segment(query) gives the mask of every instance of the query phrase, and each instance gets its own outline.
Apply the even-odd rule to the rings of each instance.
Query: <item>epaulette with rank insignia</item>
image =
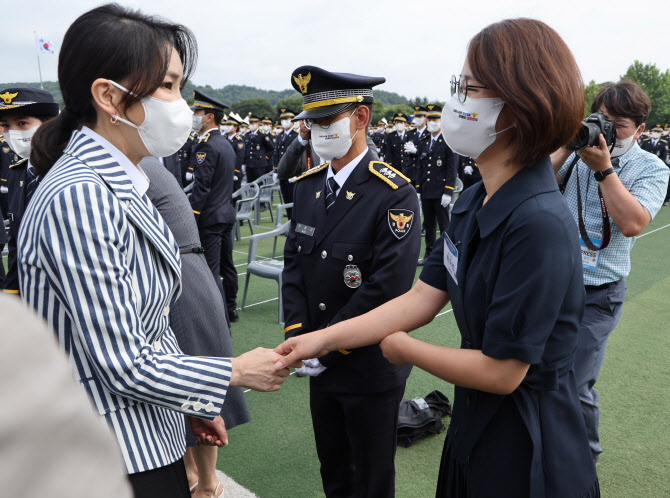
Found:
[[[207,133],[199,139],[198,143],[206,143],[208,140],[211,134]]]
[[[322,164],[311,169],[306,171],[306,172],[299,176],[295,178],[295,182],[302,179],[313,174],[320,172],[327,168],[329,166],[329,162],[325,162],[327,163]]]
[[[428,133],[424,133],[420,138],[419,141],[421,141],[429,139],[431,136],[432,135]]]
[[[0,143],[5,143],[5,139],[4,136],[0,136]]]
[[[21,160],[13,164],[9,165],[9,167],[10,169],[21,165],[27,162],[28,160],[28,158],[24,158],[26,159],[21,159]]]
[[[390,165],[386,163],[378,161],[371,161],[369,164],[369,171],[382,180],[395,190],[404,185],[410,183],[410,179],[394,168]]]

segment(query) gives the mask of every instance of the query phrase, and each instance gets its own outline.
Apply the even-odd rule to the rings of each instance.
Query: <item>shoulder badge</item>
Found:
[[[0,143],[5,143],[5,139],[4,136],[0,136]]]
[[[329,162],[326,162],[307,171],[301,175],[297,177],[296,177],[295,181],[297,181],[314,174],[325,170],[329,166]]]
[[[399,240],[405,237],[410,231],[413,222],[414,212],[415,211],[402,209],[390,209],[388,212],[388,221],[389,227],[394,236]]]
[[[5,153],[9,153],[10,149],[9,147],[4,147],[3,145],[2,150]]]
[[[197,162],[198,164],[202,164],[204,161],[206,157],[206,153],[197,153],[196,156]]]
[[[26,159],[21,159],[21,160],[13,164],[9,165],[9,167],[10,169],[24,164],[25,163],[27,163],[28,159],[29,158],[24,158]]]
[[[388,164],[380,161],[371,161],[369,164],[369,171],[382,180],[395,190],[404,185],[411,182],[408,178],[400,172]]]
[[[208,133],[207,132],[204,136],[199,139],[199,143],[206,143],[210,137],[210,134]]]

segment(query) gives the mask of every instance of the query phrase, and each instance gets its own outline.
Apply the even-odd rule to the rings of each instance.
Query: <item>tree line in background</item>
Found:
[[[181,93],[188,102],[190,106],[193,102],[193,90],[196,89],[230,106],[230,110],[244,116],[250,112],[260,117],[268,116],[274,121],[278,121],[279,109],[286,107],[299,112],[302,108],[302,96],[293,89],[278,91],[258,89],[254,87],[242,85],[228,85],[219,89],[214,89],[210,85],[200,86],[188,81]],[[648,128],[660,124],[670,123],[670,70],[661,71],[655,64],[645,64],[636,60],[619,80],[632,80],[639,84],[651,99],[652,111],[647,121]],[[430,101],[424,97],[407,98],[396,93],[382,90],[375,90],[375,103],[373,109],[372,124],[374,125],[384,117],[390,122],[399,111],[410,116],[413,112],[413,105],[443,104],[443,102]],[[610,82],[598,83],[591,81],[586,86],[586,103],[585,116],[590,115],[590,105],[595,96],[602,87]],[[44,83],[44,88],[52,93],[59,104],[63,105],[62,97],[57,82],[48,81]],[[39,83],[0,83],[0,88],[25,86],[39,88]]]

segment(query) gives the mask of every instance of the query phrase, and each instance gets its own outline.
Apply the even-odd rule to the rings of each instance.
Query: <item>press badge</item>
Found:
[[[458,282],[456,276],[458,264],[458,250],[452,242],[446,232],[444,234],[444,263],[445,267],[452,278],[458,286]]]
[[[580,242],[582,255],[582,259],[583,269],[593,270],[597,270],[600,255],[600,251],[590,249],[586,246],[584,241],[582,237],[580,237]],[[594,237],[589,233],[589,237],[593,245],[598,246],[602,245],[602,239],[598,236],[599,237]]]

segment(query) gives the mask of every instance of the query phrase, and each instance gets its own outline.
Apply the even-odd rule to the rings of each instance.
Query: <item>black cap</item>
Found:
[[[414,116],[416,117],[425,116],[427,111],[426,107],[422,106],[414,106]]]
[[[261,123],[265,124],[269,124],[272,125],[273,121],[272,120],[269,116],[264,116],[262,120],[261,119]]]
[[[426,116],[430,118],[441,118],[442,110],[443,110],[442,106],[435,104],[431,104],[426,107],[427,112]]]
[[[239,126],[240,123],[231,115],[226,116],[221,120],[221,124],[224,125],[235,125]]]
[[[398,121],[407,122],[407,117],[404,113],[400,112],[393,114],[393,121]]]
[[[387,81],[382,77],[373,77],[343,73],[333,73],[314,66],[301,66],[293,71],[291,79],[292,86],[303,95],[303,110],[299,115],[294,117],[293,120],[308,119],[314,119],[333,115],[342,111],[354,103],[373,103],[373,95],[372,88]]]
[[[194,100],[194,105],[190,108],[195,111],[201,109],[205,110],[209,109],[213,109],[222,111],[228,108],[228,106],[213,98],[212,98],[197,90],[194,90],[193,94]]]
[[[59,107],[50,92],[39,89],[24,87],[5,88],[0,91],[0,115],[19,114],[24,114],[28,116],[45,116],[54,117],[59,114]]]
[[[251,113],[249,113],[248,116],[249,122],[252,122],[261,121],[261,118]]]
[[[280,119],[284,119],[285,118],[290,119],[296,116],[296,112],[288,108],[281,108],[279,109],[280,115]]]

